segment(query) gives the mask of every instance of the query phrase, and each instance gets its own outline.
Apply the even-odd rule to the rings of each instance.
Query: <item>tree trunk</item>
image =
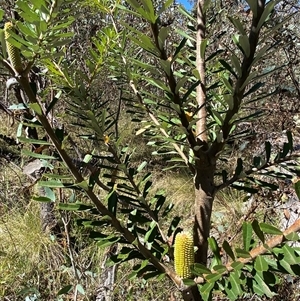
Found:
[[[207,259],[207,254],[208,244],[207,240],[209,236],[210,230],[211,218],[214,195],[214,184],[213,182],[214,178],[215,166],[211,166],[204,169],[197,168],[197,173],[195,179],[195,201],[194,208],[195,212],[194,229],[194,242],[196,247],[198,248],[195,254],[195,262],[200,263],[206,265]]]

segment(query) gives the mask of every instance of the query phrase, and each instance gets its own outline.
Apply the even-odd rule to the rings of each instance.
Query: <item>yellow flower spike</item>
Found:
[[[22,63],[19,49],[10,43],[8,40],[11,35],[9,31],[12,31],[14,28],[13,24],[10,22],[6,22],[4,28],[4,33],[6,42],[6,46],[9,59],[12,66],[16,72],[20,73],[23,71],[23,67]]]
[[[194,247],[193,238],[192,234],[191,234],[187,232],[181,232],[176,235],[174,249],[174,253],[175,271],[177,275],[183,278],[191,278],[192,274],[191,269],[191,267],[194,263]]]

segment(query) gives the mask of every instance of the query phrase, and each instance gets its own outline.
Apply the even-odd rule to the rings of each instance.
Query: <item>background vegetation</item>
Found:
[[[1,68],[0,189],[0,298],[7,300],[178,300],[192,297],[196,300],[238,300],[298,300],[299,255],[297,229],[298,209],[297,186],[299,147],[299,7],[297,1],[270,1],[262,12],[264,18],[257,47],[254,51],[243,37],[251,34],[257,1],[239,2],[222,1],[200,2],[206,13],[206,35],[200,51],[205,54],[205,87],[196,63],[197,3],[190,14],[173,1],[125,1],[32,1],[20,0],[3,3],[1,11],[1,28],[11,20],[16,31],[9,31],[10,38],[1,30]],[[173,245],[176,232],[193,230],[198,207],[193,204],[200,190],[196,186],[198,174],[204,175],[207,167],[197,163],[197,155],[205,156],[214,146],[220,151],[214,154],[217,161],[213,174],[215,190],[209,196],[215,199],[208,225],[210,251],[199,254],[206,260],[197,260],[193,271],[201,296],[190,279],[183,283],[173,270]],[[243,60],[256,50],[241,100],[236,107],[231,102],[242,76]],[[205,89],[207,110],[206,137],[199,131],[202,111],[196,98],[200,86]],[[281,237],[266,253],[252,253],[261,242],[272,241],[275,234]],[[10,47],[21,52],[22,67],[19,73],[9,55]],[[246,260],[244,266],[237,266],[225,273],[224,268],[231,261],[238,262],[242,257]],[[196,254],[205,247],[195,238]],[[227,127],[233,125],[227,136],[222,137]],[[226,119],[235,110],[231,123]],[[295,243],[283,243],[282,237]],[[246,261],[251,251],[254,259]]]

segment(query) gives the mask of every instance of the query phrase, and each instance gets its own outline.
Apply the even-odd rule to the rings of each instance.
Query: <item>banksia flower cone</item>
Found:
[[[191,267],[194,263],[194,249],[193,238],[192,234],[191,234],[187,232],[181,232],[176,235],[175,241],[174,252],[175,270],[178,276],[182,277],[183,278],[191,278],[192,274],[191,269]]]
[[[20,73],[23,71],[23,67],[20,55],[20,52],[18,48],[11,44],[8,40],[11,35],[9,31],[12,31],[14,28],[12,23],[11,22],[7,22],[6,24],[5,22],[4,30],[6,43],[7,51],[10,62],[16,72]]]

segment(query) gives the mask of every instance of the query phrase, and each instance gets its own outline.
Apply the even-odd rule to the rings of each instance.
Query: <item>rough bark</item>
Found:
[[[209,165],[206,167],[197,167],[197,173],[195,179],[195,201],[194,208],[195,212],[194,223],[194,242],[197,249],[195,256],[195,263],[201,263],[205,265],[207,261],[207,255],[208,245],[207,240],[209,236],[210,230],[211,219],[212,209],[214,197],[214,182],[213,184],[215,169],[215,165]]]

